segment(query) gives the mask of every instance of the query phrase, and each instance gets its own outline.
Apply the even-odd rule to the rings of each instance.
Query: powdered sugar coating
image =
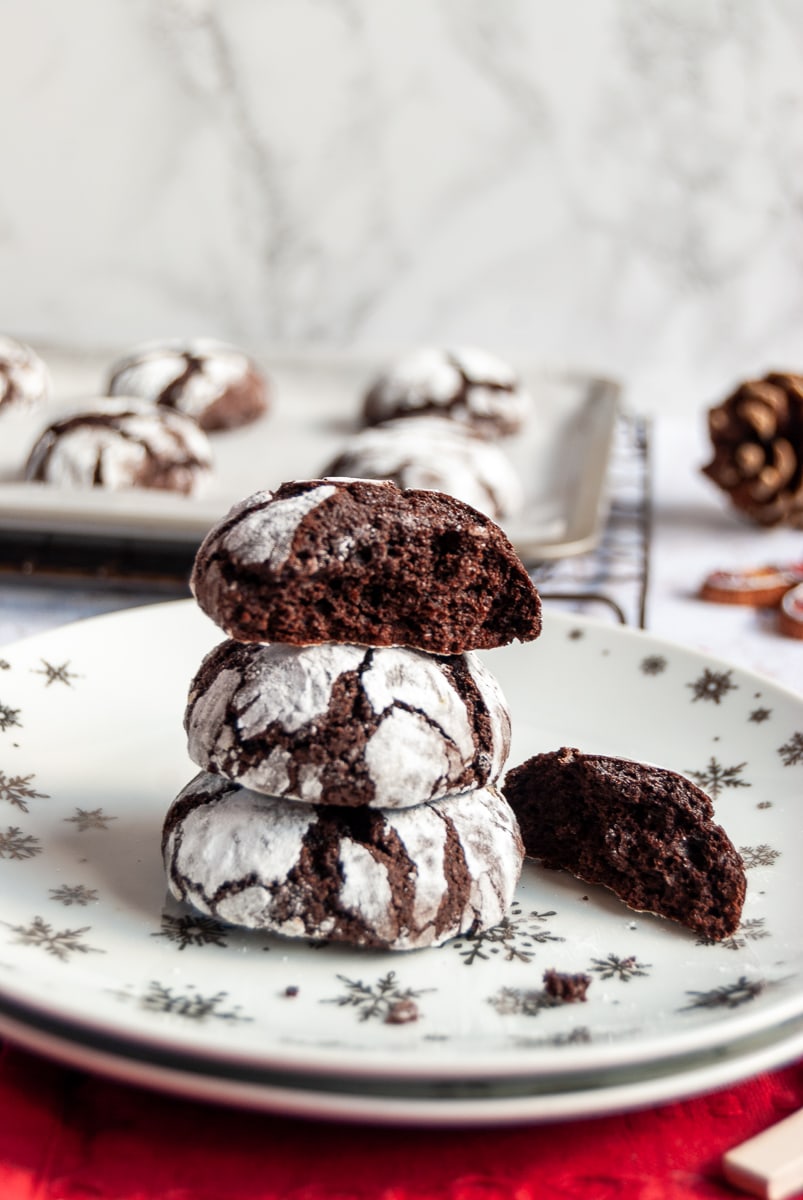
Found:
[[[349,812],[296,804],[254,793],[220,778],[202,773],[192,780],[173,803],[165,821],[163,849],[170,893],[203,913],[231,923],[297,937],[340,940],[400,951],[437,945],[459,934],[497,924],[507,911],[520,875],[523,855],[517,823],[508,805],[494,788],[485,788],[396,813],[375,811],[368,822],[355,822]]]
[[[495,781],[502,772],[510,747],[510,715],[499,686],[476,655],[469,653],[445,659],[398,647],[378,648],[333,643],[302,647],[223,642],[206,656],[190,688],[185,720],[190,758],[204,769],[226,776],[254,790],[298,801],[384,808],[403,808]]]
[[[366,424],[375,425],[399,417],[437,413],[476,429],[485,436],[513,433],[521,427],[531,407],[531,399],[509,364],[487,351],[473,347],[459,347],[454,349],[421,348],[401,358],[374,382],[365,397],[363,415]]]
[[[112,366],[108,384],[109,394],[131,396],[170,407],[194,417],[204,428],[213,429],[247,423],[267,409],[267,381],[251,358],[241,350],[211,338],[196,338],[180,341],[150,342],[136,348]],[[227,419],[224,406],[227,397],[238,393],[237,405],[247,404],[238,414]]]
[[[98,398],[86,401],[81,409],[53,423],[44,430],[32,448],[25,469],[25,477],[63,487],[80,488],[98,486],[113,490],[135,487],[160,487],[187,493],[198,492],[211,476],[212,454],[206,435],[192,419],[176,412],[154,408],[138,400]]]
[[[347,476],[374,479],[392,479],[400,488],[424,488],[445,492],[496,519],[517,514],[523,507],[524,491],[513,464],[499,446],[481,437],[468,426],[437,416],[412,416],[363,429],[353,436],[322,474],[329,476]]]
[[[28,407],[39,404],[49,398],[51,391],[51,382],[49,372],[44,362],[27,344],[5,335],[0,335],[0,412],[13,406]]]

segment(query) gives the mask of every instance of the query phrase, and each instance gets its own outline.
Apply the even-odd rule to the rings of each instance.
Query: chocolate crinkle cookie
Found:
[[[161,489],[190,495],[200,490],[211,476],[212,460],[208,439],[193,419],[180,413],[154,407],[138,400],[101,398],[89,402],[86,408],[57,420],[47,427],[34,444],[25,467],[25,479],[68,487],[100,487],[114,490],[128,488]]]
[[[205,537],[196,557],[190,585],[201,608],[234,640],[306,644],[344,642],[376,646],[403,645],[442,655],[536,639],[541,629],[540,598],[524,567],[502,530],[484,515],[444,493],[421,490],[403,491],[390,482],[325,479],[283,484],[275,493],[259,492],[239,504]]]
[[[708,411],[708,427],[714,455],[702,472],[725,492],[734,506],[748,518],[762,526],[787,526],[803,530],[803,375],[776,372],[759,379],[744,382],[720,404]]]
[[[492,786],[397,812],[295,804],[251,791],[218,776],[202,773],[187,785],[172,804],[164,824],[163,849],[169,889],[176,899],[189,901],[199,912],[231,924],[288,936],[343,941],[392,951],[440,945],[449,938],[498,923],[508,909],[521,871],[522,849],[517,823],[508,805]]]
[[[353,436],[337,457],[330,462],[322,473],[326,476],[392,480],[401,488],[429,489],[446,492],[495,519],[516,515],[523,507],[524,493],[512,462],[498,445],[483,438],[470,428],[442,418],[432,416],[390,421],[372,428],[363,429]]]
[[[526,853],[547,867],[565,869],[580,879],[609,888],[631,908],[667,917],[714,941],[730,936],[739,925],[746,888],[743,861],[723,829],[713,821],[713,806],[709,797],[691,781],[672,771],[620,758],[587,754],[571,748],[535,756],[507,773],[503,790],[520,823]]]
[[[190,758],[199,766],[262,793],[319,804],[397,808],[412,806],[491,783],[499,776],[507,758],[510,741],[510,715],[498,684],[475,654],[439,657],[404,648],[327,644],[303,647],[226,641],[207,655],[191,685],[185,719]]]
[[[206,432],[235,428],[251,423],[268,411],[270,400],[269,380],[249,355],[238,349],[212,339],[197,338],[186,341],[153,342],[137,348],[112,366],[108,383],[109,394],[137,397],[193,417]]]
[[[376,425],[387,420],[425,415],[438,415],[471,427],[487,437],[516,433],[522,426],[531,408],[531,398],[522,385],[514,369],[500,358],[484,350],[466,347],[454,349],[422,348],[399,359],[377,378],[364,397],[362,415],[365,425]]]
[[[51,391],[51,382],[49,372],[43,360],[26,344],[6,335],[0,335],[0,415],[7,410],[38,405],[49,398]]]

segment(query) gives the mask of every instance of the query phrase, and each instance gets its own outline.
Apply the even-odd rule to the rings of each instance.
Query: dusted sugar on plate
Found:
[[[405,648],[381,648],[331,643],[305,647],[226,641],[206,656],[191,685],[185,718],[189,755],[197,765],[257,791],[293,800],[347,806],[408,807],[495,782],[506,762],[510,744],[510,716],[497,682],[474,653],[441,658]]]
[[[7,335],[0,335],[0,416],[11,409],[34,407],[46,401],[51,393],[51,378],[46,364],[30,346]]]
[[[492,786],[397,812],[295,804],[247,790],[221,777],[203,773],[194,778],[173,802],[164,824],[163,851],[170,891],[177,899],[188,901],[200,912],[231,924],[312,940],[324,939],[389,950],[407,950],[436,946],[453,937],[500,922],[509,906],[520,875],[523,854],[518,827],[510,807]]]
[[[50,424],[39,436],[31,449],[24,471],[26,480],[73,488],[102,488],[113,490],[132,488],[159,489],[190,495],[202,490],[212,475],[212,455],[207,437],[194,420],[180,413],[154,407],[139,400],[100,398],[86,402],[85,407]]]
[[[463,347],[453,349],[421,348],[398,359],[373,382],[363,399],[362,416],[365,425],[376,425],[389,420],[425,415],[441,416],[471,427],[487,438],[519,432],[530,411],[533,402],[513,367],[492,353],[475,347]]]
[[[566,747],[557,751],[536,755],[507,773],[503,791],[519,819],[526,854],[550,868],[565,869],[583,881],[606,886],[631,908],[670,918],[714,942],[733,934],[739,925],[746,888],[743,861],[722,827],[715,823],[711,798],[687,778],[665,769],[622,758],[588,754]]]
[[[485,439],[471,428],[437,416],[412,416],[402,420],[394,420],[357,432],[323,471],[323,475],[371,479],[389,479],[403,489],[430,489],[447,493],[495,519],[513,516],[524,507],[524,491],[512,462],[498,445]]]
[[[267,377],[252,358],[243,351],[213,339],[198,338],[180,341],[151,342],[136,348],[111,366],[107,389],[111,395],[135,396],[163,407],[176,410],[194,418],[204,431],[211,432],[235,428],[252,423],[265,414],[270,406],[270,385]]]
[[[450,496],[432,491],[403,491],[390,482],[326,479],[283,484],[275,493],[260,491],[239,504],[205,537],[196,557],[190,585],[201,608],[235,640],[309,644],[334,641],[374,645],[404,645],[438,654],[454,654],[537,638],[541,628],[540,598],[526,570],[504,532],[489,518]]]

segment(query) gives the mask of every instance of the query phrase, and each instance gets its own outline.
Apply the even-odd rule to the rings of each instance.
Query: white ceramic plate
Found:
[[[187,685],[203,654],[221,635],[188,601],[83,621],[0,650],[0,1010],[11,1020],[75,1033],[77,1041],[112,1039],[115,1054],[188,1056],[222,1076],[243,1069],[312,1074],[330,1081],[358,1078],[415,1082],[542,1080],[553,1090],[585,1090],[595,1073],[609,1085],[614,1072],[667,1071],[684,1056],[725,1050],[738,1039],[773,1037],[776,1026],[803,1016],[799,799],[803,774],[803,700],[756,676],[634,631],[547,612],[542,638],[485,655],[510,701],[515,729],[511,763],[561,744],[644,759],[695,775],[714,796],[718,818],[747,858],[748,893],[741,929],[721,945],[706,945],[675,924],[632,912],[607,893],[528,864],[509,918],[487,933],[433,950],[394,954],[292,942],[232,930],[197,917],[166,899],[159,849],[160,825],[170,800],[195,771],[186,756],[181,722]],[[587,1003],[544,1008],[541,985],[544,969],[590,974]],[[401,996],[414,1000],[419,1019],[403,1025],[385,1023],[389,1006]]]
[[[244,429],[211,435],[216,481],[202,497],[189,498],[169,493],[130,490],[118,493],[64,490],[20,481],[29,450],[41,429],[56,417],[76,407],[76,401],[99,392],[105,382],[110,358],[86,357],[43,351],[54,378],[54,398],[44,410],[0,413],[0,529],[67,534],[117,536],[195,544],[231,505],[254,490],[275,487],[286,479],[318,478],[355,428],[360,402],[366,386],[388,360],[342,355],[270,356],[263,364],[275,382],[276,402],[268,416]],[[522,555],[528,558],[552,558],[585,551],[597,542],[606,508],[604,485],[620,391],[616,384],[577,372],[550,372],[522,364],[521,373],[534,398],[533,416],[522,433],[501,442],[525,488],[525,511],[504,526]]]

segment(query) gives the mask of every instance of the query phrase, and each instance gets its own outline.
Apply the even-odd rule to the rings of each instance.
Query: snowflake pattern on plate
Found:
[[[700,700],[710,701],[718,705],[728,692],[736,689],[738,685],[732,682],[732,674],[730,670],[719,672],[706,667],[698,678],[686,685],[693,690],[692,702]]]
[[[59,665],[54,665],[43,659],[41,659],[42,667],[33,669],[33,673],[45,676],[45,686],[48,687],[52,684],[58,682],[71,688],[73,679],[80,678],[77,674],[69,671],[69,661],[65,662]]]
[[[75,885],[62,885],[56,888],[51,888],[49,892],[51,899],[67,907],[74,905],[84,907],[98,900],[98,891],[80,884]]]
[[[11,924],[7,922],[2,922],[17,935],[15,940],[24,945],[40,947],[52,956],[65,962],[72,953],[102,953],[105,952],[89,945],[82,938],[92,927],[87,926],[76,929],[55,930],[41,916],[35,916],[27,926]]]
[[[175,944],[180,951],[190,946],[215,945],[225,947],[227,943],[226,936],[230,929],[214,919],[198,914],[189,913],[178,916],[163,912],[160,931],[154,932],[151,936],[165,938]]]
[[[9,826],[4,832],[0,830],[0,858],[4,859],[23,860],[32,858],[37,855],[42,853],[42,847],[38,838],[32,835],[26,834],[18,827]]]
[[[321,1002],[355,1009],[360,1023],[376,1019],[388,1024],[403,1024],[419,1017],[417,1001],[424,993],[434,990],[430,988],[422,989],[400,988],[395,971],[390,970],[373,984],[365,984],[360,980],[352,980],[338,973],[337,978],[345,987],[345,991],[336,997]],[[400,1014],[407,1014],[403,1020],[399,1020]]]
[[[685,774],[695,781],[713,799],[717,799],[723,790],[727,788],[743,788],[752,786],[749,782],[741,778],[741,774],[748,763],[743,762],[727,767],[719,763],[715,756],[711,756],[704,770],[700,771],[692,770],[686,770]]]
[[[26,814],[29,810],[27,801],[33,799],[47,799],[47,794],[36,791],[31,785],[31,781],[35,778],[34,774],[13,776],[8,776],[0,769],[0,800],[6,800]]]
[[[70,817],[64,818],[66,822],[75,824],[78,833],[82,833],[92,830],[107,830],[110,822],[118,818],[104,813],[102,808],[87,810],[77,807],[74,814]]]
[[[21,727],[20,716],[20,710],[11,707],[3,703],[0,703],[0,732],[4,732],[13,726]]]
[[[790,766],[800,764],[803,760],[803,733],[799,732],[795,732],[785,744],[778,748],[778,752],[785,766]]]
[[[453,940],[449,945],[458,952],[467,966],[478,960],[488,960],[490,956],[500,954],[503,961],[509,962],[514,960],[528,962],[533,958],[536,944],[542,944],[553,941],[562,942],[564,938],[551,932],[546,926],[550,919],[556,916],[555,910],[541,913],[533,911],[523,915],[519,901],[514,901],[508,914],[496,925]]]

